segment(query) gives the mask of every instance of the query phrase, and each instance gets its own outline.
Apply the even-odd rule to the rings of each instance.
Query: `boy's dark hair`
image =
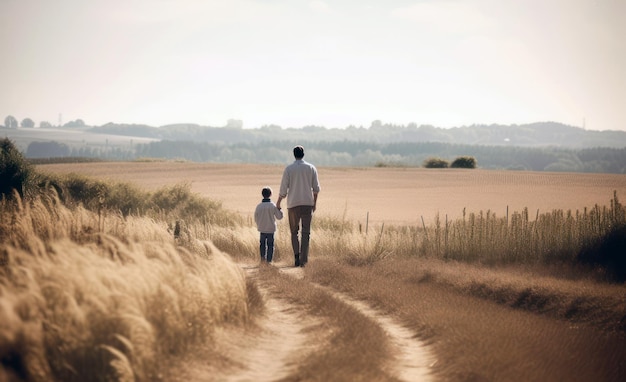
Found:
[[[262,190],[262,195],[264,198],[268,198],[272,195],[272,191],[270,187],[264,187]]]
[[[295,158],[298,159],[302,159],[304,156],[304,150],[303,146],[299,145],[298,145],[294,147],[293,152]]]

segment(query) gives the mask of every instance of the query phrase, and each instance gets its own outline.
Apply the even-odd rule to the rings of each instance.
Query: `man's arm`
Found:
[[[281,208],[280,204],[283,198],[283,196],[279,195],[278,199],[277,200],[276,205],[278,209],[282,209]]]
[[[287,194],[289,190],[289,177],[288,168],[287,166],[283,172],[283,173],[279,190],[279,196],[277,200],[276,205],[279,209],[280,208],[280,204],[283,199],[286,198]]]
[[[317,202],[318,194],[321,189],[319,182],[317,171],[317,170],[314,165],[313,168],[313,172],[312,183],[311,187],[313,192],[314,201],[313,210],[314,212],[316,209],[316,204]]]

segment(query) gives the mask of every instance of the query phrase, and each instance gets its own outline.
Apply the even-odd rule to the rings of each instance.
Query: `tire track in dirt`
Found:
[[[358,310],[361,313],[378,324],[388,335],[390,341],[396,352],[394,361],[390,366],[392,371],[400,380],[409,381],[430,381],[433,379],[430,373],[430,368],[435,364],[435,358],[428,350],[425,344],[415,338],[415,333],[404,327],[398,323],[391,317],[387,316],[371,307],[365,303],[354,299],[341,293],[320,285],[315,286],[322,288],[336,298]]]
[[[302,317],[299,309],[287,301],[273,297],[262,283],[256,283],[264,299],[265,314],[258,319],[254,329],[245,331],[238,329],[219,332],[216,336],[216,342],[220,344],[220,353],[230,359],[235,361],[235,367],[212,374],[211,380],[220,381],[274,381],[286,378],[294,374],[298,366],[298,360],[310,352],[314,351],[319,344],[319,339],[313,338],[315,331],[308,329],[319,324],[319,320],[309,317]],[[247,276],[254,279],[258,274],[258,267],[243,266]]]
[[[392,318],[378,311],[362,301],[356,300],[344,294],[322,285],[311,283],[311,285],[321,289],[333,297],[354,308],[362,314],[378,324],[387,334],[392,345],[395,350],[395,358],[390,364],[392,374],[396,375],[400,380],[407,381],[432,381],[431,368],[436,362],[434,355],[430,352],[426,345],[416,338],[415,333],[401,325]],[[298,278],[304,278],[304,274],[301,268],[280,268],[281,272],[288,274],[293,277]]]

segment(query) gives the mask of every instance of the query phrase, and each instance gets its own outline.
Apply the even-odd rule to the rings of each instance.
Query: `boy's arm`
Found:
[[[277,206],[275,210],[275,215],[276,219],[281,220],[283,217],[283,213],[281,209]]]

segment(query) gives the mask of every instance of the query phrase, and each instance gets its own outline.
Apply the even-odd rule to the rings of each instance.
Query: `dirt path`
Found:
[[[284,301],[268,298],[266,302],[267,314],[259,320],[257,329],[251,332],[234,329],[221,330],[216,337],[216,342],[220,344],[220,352],[227,357],[235,362],[234,367],[217,371],[212,374],[212,379],[222,381],[270,381],[283,379],[294,373],[297,365],[296,354],[307,353],[306,347],[310,351],[314,350],[315,342],[306,328],[312,324],[312,319],[309,325],[303,325],[302,319],[297,316],[296,310]]]
[[[265,301],[265,313],[256,320],[254,324],[244,330],[239,326],[229,326],[218,328],[213,339],[218,359],[213,358],[207,363],[204,356],[200,356],[196,359],[187,361],[175,374],[175,381],[276,381],[285,379],[294,374],[297,368],[297,357],[301,357],[318,346],[319,342],[313,337],[314,331],[310,330],[313,326],[319,326],[318,320],[310,317],[301,317],[295,306],[284,300],[272,297],[267,288],[259,282],[259,289]],[[258,267],[243,265],[248,277],[256,278]]]
[[[171,381],[261,381],[302,380],[298,376],[299,359],[305,358],[311,353],[331,345],[325,340],[326,336],[323,330],[334,330],[319,318],[303,315],[301,307],[276,296],[259,276],[257,265],[241,264],[247,275],[256,281],[265,303],[265,313],[257,318],[254,324],[245,329],[237,326],[219,328],[214,335],[214,352],[209,355],[200,355],[195,359],[185,361],[172,376],[166,377]],[[381,327],[389,337],[393,355],[387,362],[389,374],[402,381],[431,381],[430,368],[435,359],[420,341],[414,338],[414,333],[362,302],[354,300],[329,288],[315,284],[311,284],[343,303],[353,308]],[[280,264],[279,271],[297,279],[305,279],[303,269]],[[206,357],[211,357],[208,363]]]
[[[389,337],[395,357],[389,360],[389,367],[392,374],[402,381],[431,381],[430,368],[434,362],[434,357],[422,342],[415,338],[415,333],[400,325],[391,317],[386,316],[364,303],[353,299],[348,296],[317,284],[311,284],[321,289],[336,299],[354,308],[369,319],[381,327]],[[285,352],[279,352],[285,356],[275,358],[274,369],[278,371],[287,371],[293,369],[293,359],[289,359],[289,354],[295,353],[296,348],[302,353],[302,347],[312,343],[312,338],[306,339],[302,333],[306,328],[297,328],[303,318],[295,317],[297,310],[290,308],[288,302],[273,298],[264,291],[267,298],[268,316],[265,320],[270,322],[266,329],[279,334],[270,338],[266,341],[256,343],[262,347],[248,350],[253,356],[248,358],[252,363],[249,368],[254,368],[255,353],[264,353],[270,349],[279,348]],[[283,273],[295,278],[304,279],[304,274],[302,268],[295,268],[288,266],[280,266],[279,270]],[[271,373],[261,374],[257,372],[258,380],[280,380],[279,376]],[[244,266],[250,278],[256,276],[255,267]],[[281,370],[280,363],[286,361],[284,366]],[[308,318],[311,326],[313,325],[312,319]],[[310,346],[309,352],[316,346]]]

